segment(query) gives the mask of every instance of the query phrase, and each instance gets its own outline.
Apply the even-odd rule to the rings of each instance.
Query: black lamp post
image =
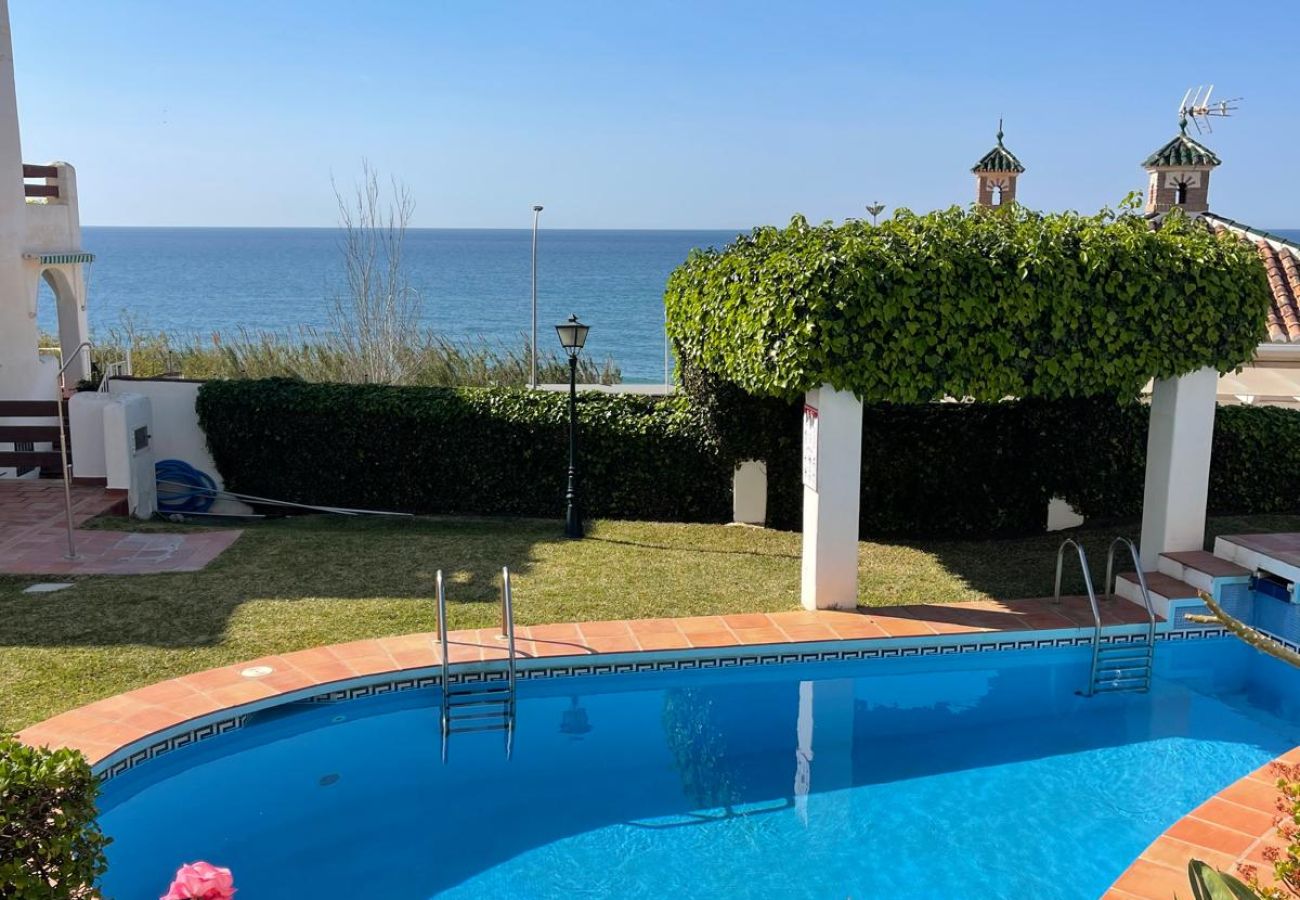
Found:
[[[569,461],[566,497],[565,535],[569,538],[583,538],[583,532],[576,491],[576,459],[577,445],[576,396],[576,380],[578,356],[583,347],[590,327],[579,322],[575,313],[565,323],[555,326],[561,344],[569,358],[570,368],[569,425]]]

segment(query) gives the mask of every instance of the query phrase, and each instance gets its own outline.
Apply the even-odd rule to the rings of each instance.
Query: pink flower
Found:
[[[232,873],[229,869],[215,866],[202,861],[183,865],[177,872],[168,892],[161,900],[231,900],[235,892]]]

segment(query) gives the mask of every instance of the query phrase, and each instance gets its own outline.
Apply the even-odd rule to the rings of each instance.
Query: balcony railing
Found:
[[[60,196],[59,187],[57,182],[59,171],[57,166],[22,164],[22,171],[24,182],[24,193],[27,198],[50,198],[55,199]],[[45,183],[34,184],[25,182],[34,179],[44,179]]]

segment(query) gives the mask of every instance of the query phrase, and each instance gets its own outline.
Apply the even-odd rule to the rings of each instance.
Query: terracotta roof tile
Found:
[[[1271,302],[1267,318],[1269,341],[1276,343],[1300,343],[1300,247],[1276,236],[1263,233],[1237,222],[1207,213],[1205,221],[1216,234],[1234,234],[1255,247],[1264,266],[1271,294]]]

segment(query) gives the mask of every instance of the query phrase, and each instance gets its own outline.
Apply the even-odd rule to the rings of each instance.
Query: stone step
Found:
[[[1222,578],[1242,578],[1250,576],[1251,571],[1233,562],[1206,551],[1181,551],[1161,554],[1158,559],[1158,567],[1159,573],[1183,582],[1208,593],[1212,592],[1215,579]]]
[[[1156,615],[1165,619],[1170,619],[1170,600],[1198,599],[1198,589],[1189,583],[1160,572],[1146,572],[1145,577],[1150,594],[1153,609]],[[1115,591],[1117,595],[1141,606],[1143,602],[1140,586],[1135,572],[1126,572],[1118,574]]]

